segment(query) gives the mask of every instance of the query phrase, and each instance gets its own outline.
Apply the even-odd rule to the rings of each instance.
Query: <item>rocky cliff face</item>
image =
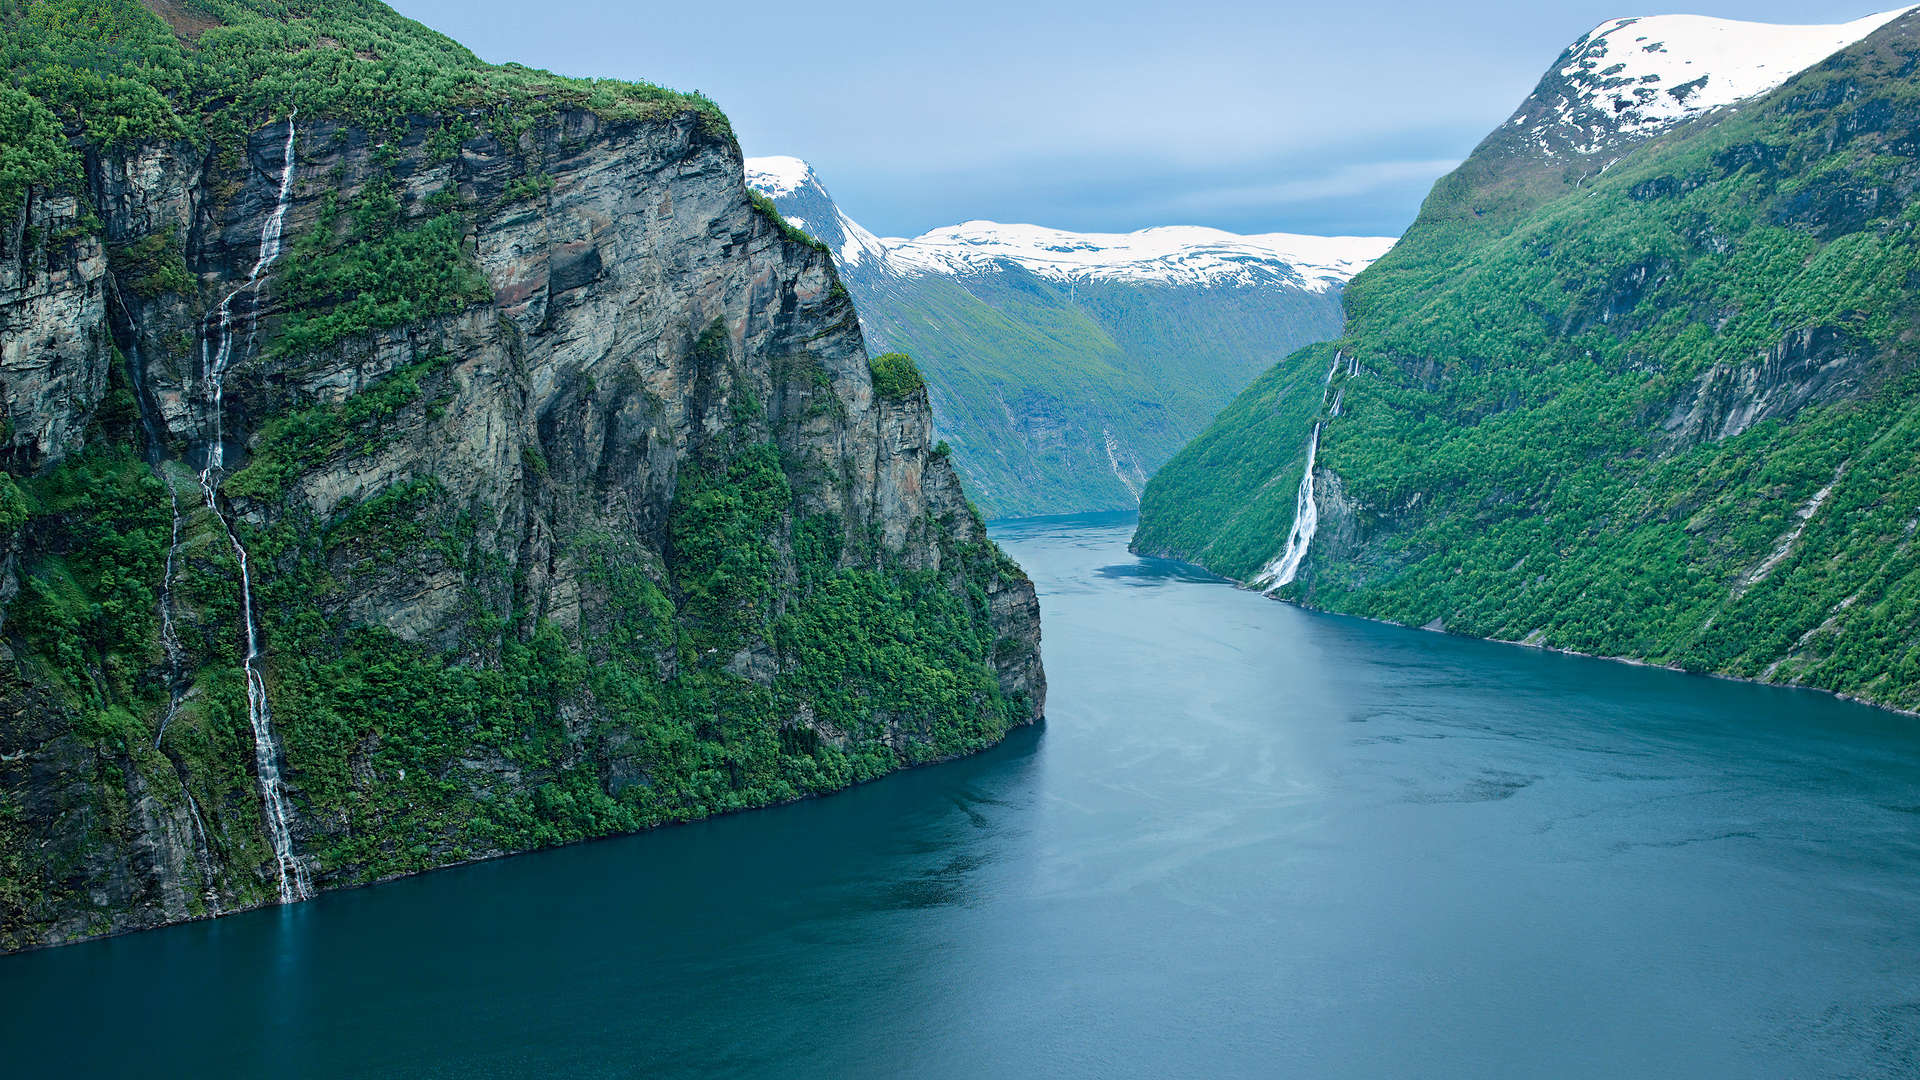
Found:
[[[391,130],[298,115],[253,130],[238,153],[182,142],[86,147],[83,195],[34,189],[0,236],[0,383],[9,422],[0,724],[0,946],[14,948],[154,925],[490,855],[824,792],[902,766],[970,751],[1041,715],[1045,692],[1034,587],[987,539],[946,455],[934,452],[926,394],[877,395],[854,310],[826,255],[794,241],[748,202],[737,145],[694,112],[621,122],[562,107],[511,131],[479,114],[415,115]]]

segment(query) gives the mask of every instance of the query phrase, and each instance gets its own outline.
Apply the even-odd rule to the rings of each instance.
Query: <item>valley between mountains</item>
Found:
[[[994,746],[1048,711],[1036,582],[988,535],[988,520],[1138,509],[1132,552],[1199,566],[1281,601],[1429,629],[1832,692],[1920,711],[1920,9],[1827,26],[1778,26],[1683,15],[1612,19],[1572,42],[1521,105],[1435,186],[1402,238],[1236,232],[1176,223],[1117,234],[967,219],[908,238],[870,233],[800,156],[746,156],[726,114],[704,95],[493,63],[374,0],[32,0],[0,7],[0,737],[0,951],[25,950],[265,907],[437,868],[805,799]]]

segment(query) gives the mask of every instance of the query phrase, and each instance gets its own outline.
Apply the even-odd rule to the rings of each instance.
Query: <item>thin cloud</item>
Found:
[[[1459,165],[1460,158],[1430,159],[1345,164],[1316,176],[1290,178],[1269,183],[1202,189],[1176,194],[1163,204],[1190,212],[1207,213],[1263,207],[1295,205],[1364,195],[1413,181],[1431,182]]]

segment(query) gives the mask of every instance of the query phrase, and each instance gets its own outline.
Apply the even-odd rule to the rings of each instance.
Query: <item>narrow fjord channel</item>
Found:
[[[0,1034],[13,1076],[995,1076],[1586,1076],[1897,1077],[1920,1064],[1920,724],[1818,695],[1689,677],[1309,614],[1125,550],[1128,518],[1012,522],[996,533],[1040,584],[1052,689],[1050,723],[979,757],[903,774],[824,800],[452,870],[204,923],[0,959]]]

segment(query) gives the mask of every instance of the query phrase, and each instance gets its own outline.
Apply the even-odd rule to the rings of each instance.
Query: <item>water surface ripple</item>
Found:
[[[0,1037],[12,1075],[983,1077],[1911,1077],[1920,1074],[1920,722],[1808,693],[1716,681],[1309,614],[1124,550],[1129,520],[1092,518],[1002,524],[996,533],[1040,583],[1051,721],[978,758],[904,774],[825,800],[438,873],[276,910],[0,960]]]

